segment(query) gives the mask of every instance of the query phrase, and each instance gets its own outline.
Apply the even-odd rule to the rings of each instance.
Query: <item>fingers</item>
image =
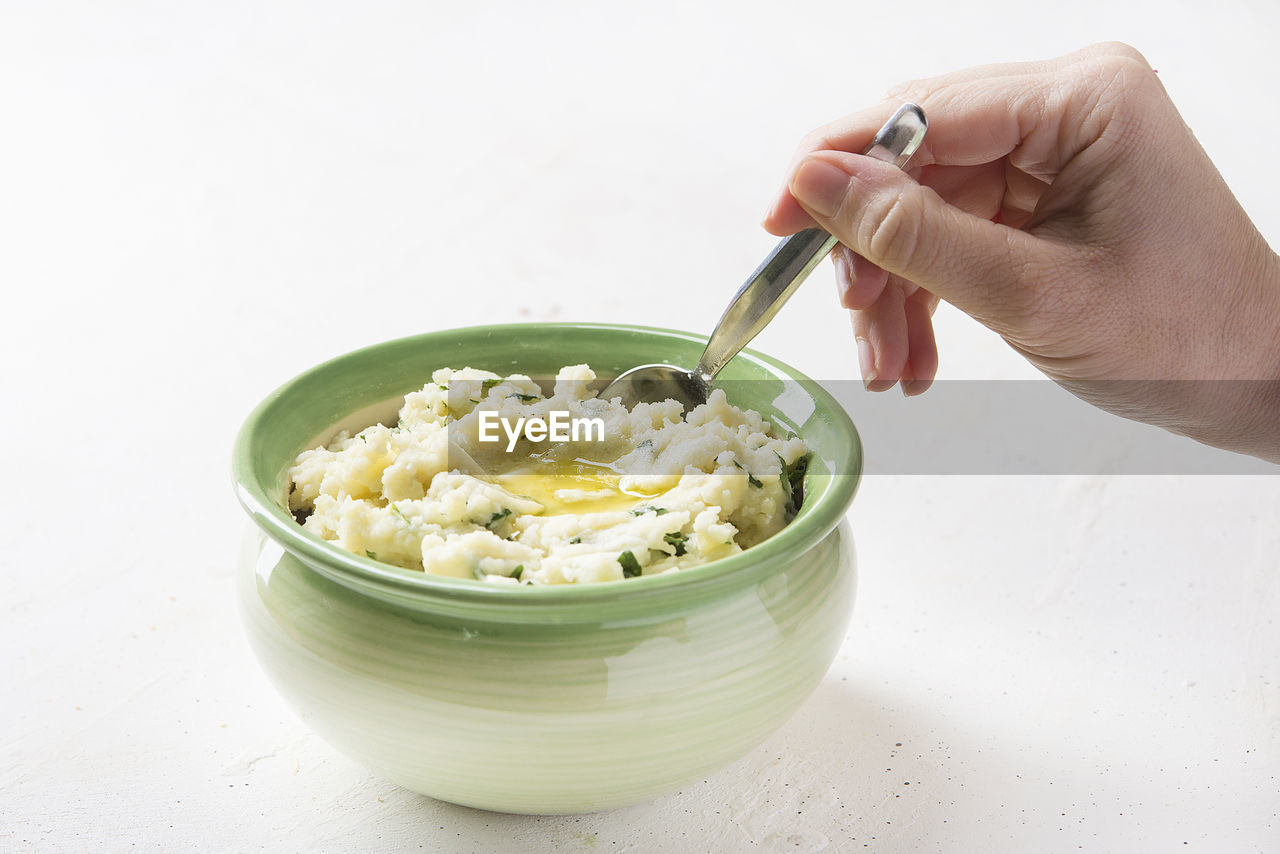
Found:
[[[874,301],[851,314],[863,380],[870,391],[885,391],[900,380],[904,394],[910,396],[922,393],[930,386],[938,371],[938,353],[931,317],[938,303],[937,296],[898,277],[891,277],[881,271],[886,283]]]
[[[780,237],[787,236],[814,225],[813,220],[794,198],[787,188],[782,188],[762,220],[762,226],[770,233]],[[788,169],[788,175],[793,170]]]
[[[1001,332],[1016,324],[1036,282],[1035,269],[1058,263],[1055,244],[973,215],[947,204],[936,192],[920,185],[892,166],[868,157],[828,151],[814,154],[802,163],[791,180],[791,193],[817,223],[837,237],[842,244],[880,268],[915,283],[956,305]]]
[[[978,166],[970,167],[936,165],[923,168],[918,182],[931,188],[949,204],[987,220],[993,218],[1001,209],[1006,179],[1006,171],[1013,171],[1002,159]]]
[[[778,193],[763,222],[766,229],[781,236],[815,224],[836,236],[842,244],[834,254],[841,302],[851,310],[863,373],[870,389],[882,391],[901,379],[905,394],[922,393],[936,376],[938,357],[931,316],[940,296],[1013,341],[1044,298],[1042,283],[1077,260],[1070,243],[1046,229],[1041,202],[1060,171],[1103,137],[1116,108],[1116,100],[1101,97],[1110,82],[1153,72],[1140,53],[1126,45],[1106,42],[1045,62],[986,66],[900,86],[887,101],[816,130],[802,142],[792,162],[786,187]],[[879,161],[850,153],[862,150],[903,98],[921,105],[931,125],[911,169],[919,181]]]
[[[852,252],[847,247],[838,244],[832,252],[832,257],[836,272],[836,280],[841,302],[846,308],[856,310],[865,309],[874,303],[880,296],[888,282],[889,276],[887,272]]]
[[[1018,169],[1006,162],[1004,166],[1004,194],[998,205],[1001,216],[1001,222],[1014,228],[1020,228],[1031,218],[1044,194],[1049,189],[1049,183]]]
[[[851,312],[851,317],[858,351],[860,368],[865,386],[872,391],[884,391],[893,387],[901,377],[908,358],[908,332],[905,308],[906,299],[902,289],[895,286],[886,288],[875,302],[864,310]]]
[[[829,125],[816,129],[805,136],[788,166],[785,175],[791,176],[799,164],[811,153],[822,150],[860,151],[866,148],[877,131],[899,106],[885,103],[859,111]],[[778,236],[785,236],[813,225],[813,220],[791,195],[789,187],[783,185],[761,223],[766,230]]]
[[[1113,42],[1097,44],[1046,62],[1018,63],[973,68],[896,87],[884,103],[857,112],[815,130],[802,140],[785,174],[792,175],[799,164],[814,153],[822,150],[852,152],[863,150],[879,128],[904,99],[920,104],[930,122],[930,130],[913,161],[916,166],[942,165],[969,166],[988,163],[1014,154],[1013,165],[1042,180],[1048,180],[1105,126],[1105,115],[1092,121],[1068,120],[1070,112],[1088,107],[1089,100],[1073,97],[1076,89],[1097,84],[1098,75],[1089,71],[1090,64],[1127,63],[1131,69],[1151,71],[1142,54],[1127,45]],[[789,184],[777,193],[764,219],[764,228],[781,237],[813,224],[806,211],[790,196]]]
[[[937,304],[937,299],[927,291],[918,288],[904,303],[905,322],[907,331],[908,355],[901,379],[901,385],[904,395],[911,396],[921,394],[929,388],[937,374],[939,360],[931,313]]]
[[[1003,77],[958,88],[943,86],[920,100],[929,122],[929,131],[913,159],[915,167],[973,167],[1000,161],[1017,151],[1020,169],[1024,165],[1038,176],[1055,174],[1062,157],[1075,151],[1071,148],[1062,153],[1056,123],[1051,129],[1036,120],[1048,111],[1040,101],[1043,88]],[[762,222],[765,229],[781,237],[813,224],[812,212],[794,194],[795,171],[817,153],[862,151],[896,106],[888,103],[843,119],[843,127],[822,129],[805,140],[789,168],[789,186],[778,194]]]
[[[1010,128],[1016,125],[1028,126],[1040,119],[1054,119],[1053,114],[1039,115],[1043,107],[1062,103],[1055,82],[1069,79],[1062,74],[1100,60],[1121,59],[1149,68],[1143,55],[1135,49],[1119,42],[1104,42],[1046,61],[1011,63],[974,67],[927,79],[907,82],[894,87],[879,105],[861,110],[816,129],[805,137],[791,161],[792,167],[817,150],[862,151],[876,131],[906,99],[920,105],[929,121],[929,131],[913,162],[919,164],[946,163],[954,165],[970,165],[996,159],[1010,150],[1000,143],[993,151],[980,151],[974,147],[980,137],[965,137],[994,119],[997,132],[982,142],[1005,142]]]

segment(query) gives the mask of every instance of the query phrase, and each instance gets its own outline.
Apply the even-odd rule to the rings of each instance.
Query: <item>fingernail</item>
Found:
[[[835,275],[837,293],[842,304],[851,285],[848,263],[843,253],[838,246],[831,254]]]
[[[871,385],[876,378],[874,351],[868,339],[859,336],[856,341],[861,374],[866,388],[871,389]]]
[[[903,382],[903,394],[909,397],[920,395],[927,391],[931,384],[928,380],[913,379],[912,380]]]
[[[850,183],[850,175],[825,160],[810,157],[801,164],[791,180],[791,192],[810,211],[826,218],[830,218],[838,212],[848,191]]]
[[[915,381],[913,377],[908,373],[904,373],[900,380],[900,385],[901,391],[904,397],[909,397],[913,394],[911,390]]]
[[[773,200],[767,209],[761,221],[761,226],[765,225],[776,216],[779,215],[780,210],[786,205],[788,198],[792,196],[789,184],[785,180],[778,185],[776,192],[773,195]]]
[[[778,205],[778,200],[781,196],[781,191],[777,194],[775,194],[775,200],[769,205],[761,219],[761,225],[766,224],[772,217]]]

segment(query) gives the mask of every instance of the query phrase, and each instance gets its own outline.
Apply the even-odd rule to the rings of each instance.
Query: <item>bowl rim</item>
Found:
[[[461,605],[528,606],[541,607],[606,603],[662,591],[700,592],[730,582],[745,582],[780,562],[786,563],[814,547],[843,520],[862,480],[863,450],[859,434],[845,409],[822,385],[782,361],[749,348],[734,357],[764,368],[772,377],[799,384],[849,440],[852,465],[849,472],[806,475],[806,495],[810,494],[810,477],[826,482],[812,502],[807,496],[795,518],[770,538],[740,553],[676,572],[586,584],[544,585],[501,585],[404,569],[349,552],[307,530],[270,497],[273,491],[255,477],[254,448],[274,409],[298,386],[307,383],[349,361],[366,358],[378,350],[468,335],[514,335],[532,330],[561,332],[586,331],[652,335],[705,344],[706,336],[666,328],[627,324],[572,322],[536,322],[455,327],[379,342],[330,358],[290,378],[265,397],[244,420],[234,440],[231,469],[237,500],[260,530],[283,548],[334,579],[360,587],[372,587],[416,598],[436,598]]]

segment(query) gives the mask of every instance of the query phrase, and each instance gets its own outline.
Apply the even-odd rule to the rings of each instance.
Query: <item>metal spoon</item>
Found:
[[[782,240],[739,290],[720,319],[695,369],[691,372],[677,366],[666,364],[641,365],[624,372],[607,385],[598,396],[605,400],[620,397],[629,407],[637,403],[677,399],[687,410],[706,402],[713,380],[720,370],[768,324],[807,276],[838,242],[837,238],[817,227],[803,230]],[[927,121],[921,108],[906,102],[881,128],[863,154],[903,167],[918,148],[927,131]]]

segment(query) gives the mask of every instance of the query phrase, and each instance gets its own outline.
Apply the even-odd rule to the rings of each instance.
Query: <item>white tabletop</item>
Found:
[[[648,3],[625,15],[606,3],[4,4],[0,35],[0,272],[4,295],[3,595],[0,599],[0,850],[82,850],[769,851],[1258,851],[1280,849],[1280,478],[1265,476],[869,476],[851,512],[862,562],[859,600],[846,644],[823,685],[772,739],[731,768],[652,803],[595,815],[538,818],[491,814],[439,803],[380,781],[309,733],[267,685],[242,637],[232,597],[233,556],[247,523],[228,486],[229,444],[242,417],[270,390],[305,367],[360,345],[423,331],[491,321],[610,320],[709,331],[729,295],[774,242],[756,226],[797,139],[811,126],[875,100],[892,83],[970,64],[1050,56],[1108,37],[1142,48],[1265,236],[1280,243],[1280,183],[1266,165],[1280,128],[1274,105],[1276,3],[1234,0],[1203,16],[1188,4],[1081,1],[1042,17],[1016,4],[884,4]],[[822,379],[855,377],[854,345],[824,266],[756,345]],[[999,339],[945,306],[939,315],[944,378],[1034,377]]]

